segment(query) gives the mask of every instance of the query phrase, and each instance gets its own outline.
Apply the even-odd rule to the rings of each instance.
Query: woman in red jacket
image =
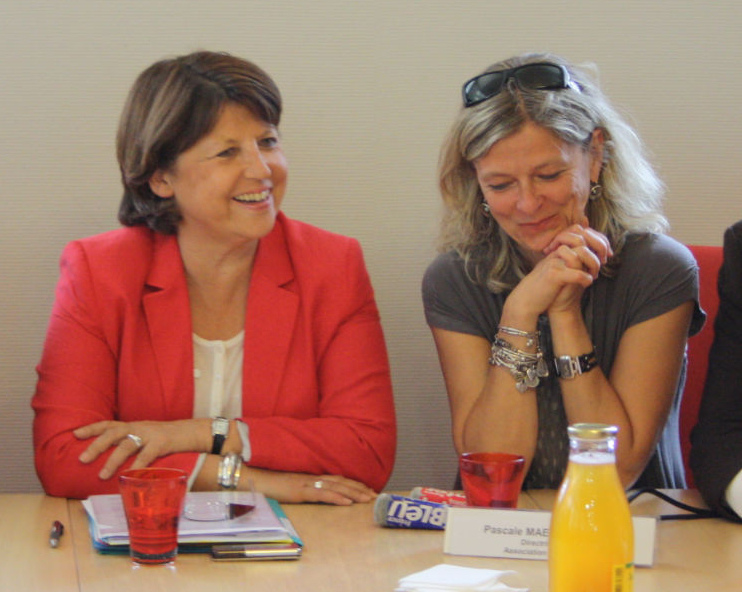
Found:
[[[199,52],[151,65],[135,82],[123,111],[116,146],[125,190],[118,216],[124,228],[70,243],[62,254],[60,279],[33,399],[36,468],[44,488],[51,495],[81,498],[117,490],[115,475],[123,469],[152,465],[182,468],[190,472],[192,489],[248,488],[248,484],[280,501],[346,504],[368,501],[386,484],[394,461],[396,430],[388,359],[373,292],[358,242],[290,219],[279,212],[286,188],[287,167],[278,132],[282,101],[275,83],[256,65],[224,53]]]

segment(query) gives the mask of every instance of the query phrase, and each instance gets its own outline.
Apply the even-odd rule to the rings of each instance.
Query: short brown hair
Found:
[[[117,137],[117,153],[124,189],[118,216],[120,222],[127,226],[147,226],[160,233],[175,234],[181,217],[174,199],[162,199],[152,192],[148,182],[156,171],[170,169],[178,156],[212,130],[224,105],[230,103],[243,106],[259,119],[277,127],[281,117],[281,96],[278,88],[268,74],[251,62],[225,53],[201,51],[157,62],[140,74],[130,91],[121,116]]]

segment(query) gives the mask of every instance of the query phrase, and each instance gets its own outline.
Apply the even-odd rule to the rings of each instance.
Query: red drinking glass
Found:
[[[504,508],[516,508],[524,476],[524,468],[525,460],[522,456],[508,453],[488,452],[471,452],[461,454],[459,461],[460,473],[468,505],[472,506]]]
[[[177,555],[177,539],[179,519],[183,508],[188,476],[186,472],[178,469],[152,468],[125,470],[119,477],[119,486],[129,531],[131,559],[137,563],[148,564],[172,563]]]

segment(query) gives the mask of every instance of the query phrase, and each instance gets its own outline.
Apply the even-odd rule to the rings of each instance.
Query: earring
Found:
[[[589,198],[590,200],[594,200],[598,199],[603,196],[603,186],[598,183],[591,181],[590,185]]]
[[[487,202],[483,201],[481,205],[483,211],[483,215],[487,216],[491,214],[490,208]]]

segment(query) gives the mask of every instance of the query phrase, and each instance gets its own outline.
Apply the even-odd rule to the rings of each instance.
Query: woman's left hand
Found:
[[[376,492],[361,482],[338,475],[315,475],[300,473],[276,471],[247,467],[247,478],[253,479],[255,489],[276,500],[287,503],[323,503],[335,505],[351,505],[355,503],[362,503],[374,500],[377,496]]]
[[[92,462],[110,448],[114,449],[99,473],[101,479],[110,479],[131,455],[137,455],[130,468],[144,468],[160,457],[177,452],[192,451],[200,451],[195,436],[198,432],[194,427],[183,425],[200,420],[181,420],[165,422],[147,421],[136,422],[102,421],[78,428],[73,433],[80,440],[95,438],[79,457],[80,462],[87,464]]]

